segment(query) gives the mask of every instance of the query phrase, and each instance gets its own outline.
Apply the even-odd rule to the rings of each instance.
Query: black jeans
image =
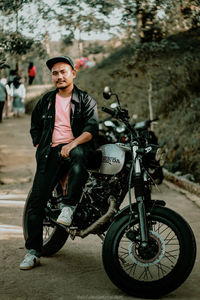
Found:
[[[32,85],[33,81],[35,77],[36,76],[29,76],[29,85]]]
[[[41,252],[43,243],[43,226],[44,210],[47,202],[56,184],[60,174],[62,172],[64,164],[63,159],[59,156],[60,146],[52,148],[48,158],[47,166],[45,172],[42,172],[37,169],[36,172],[30,197],[29,201],[28,214],[28,237],[26,241],[26,248],[36,250],[37,252]],[[70,153],[70,159],[67,167],[68,169],[68,184],[67,195],[65,198],[65,204],[72,205],[76,205],[81,197],[82,189],[87,180],[88,176],[87,169],[87,159],[88,155],[87,146],[84,144],[82,144],[73,149]]]

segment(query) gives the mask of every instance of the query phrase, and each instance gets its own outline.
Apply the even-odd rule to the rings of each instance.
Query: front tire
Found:
[[[58,252],[64,245],[69,235],[66,231],[54,225],[46,218],[44,218],[43,223],[43,243],[42,256],[50,256]],[[31,189],[30,191],[25,202],[25,204],[23,214],[23,224],[22,222],[23,229],[24,239],[27,240],[28,234],[28,228],[27,223],[28,225],[27,218],[27,214],[29,205],[29,201],[31,193]]]
[[[139,220],[133,217],[129,224],[130,214],[123,215],[115,221],[110,227],[106,235],[103,246],[103,263],[108,276],[115,285],[129,294],[136,297],[147,298],[156,298],[166,294],[176,289],[185,281],[191,272],[195,262],[196,252],[196,245],[195,238],[191,229],[187,222],[177,213],[167,208],[157,206],[152,209],[151,214],[147,217],[148,222],[151,226],[149,234],[149,247],[145,250],[141,246],[139,239]]]

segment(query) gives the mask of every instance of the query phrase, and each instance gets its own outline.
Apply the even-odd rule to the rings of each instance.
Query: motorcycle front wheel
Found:
[[[46,215],[43,220],[43,243],[42,256],[50,256],[58,252],[64,245],[69,235],[66,231],[54,225],[50,221]],[[27,222],[28,224],[27,216],[29,204],[30,194],[31,196],[31,189],[26,200],[23,212],[23,219],[22,223],[24,238],[26,240],[28,236],[28,229]]]
[[[149,229],[149,239],[147,248],[141,246],[140,239],[139,221],[136,217],[131,219],[129,214],[123,215],[115,220],[110,227],[106,235],[103,246],[103,259],[104,267],[111,281],[120,289],[133,296],[143,298],[157,298],[174,290],[184,282],[191,272],[195,262],[196,254],[196,244],[194,235],[188,223],[177,213],[167,208],[156,206],[147,217]]]

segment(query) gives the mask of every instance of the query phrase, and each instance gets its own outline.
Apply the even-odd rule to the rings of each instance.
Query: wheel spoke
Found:
[[[149,273],[151,279],[153,279],[153,276],[152,276],[150,271],[148,267],[144,268],[144,270],[141,274],[139,278],[139,279],[143,279],[144,281],[148,281],[149,277],[148,276]]]
[[[168,255],[168,252],[167,252],[165,257],[172,263],[174,263],[174,259],[175,261],[177,257],[177,255],[170,255],[172,254]]]
[[[134,264],[126,263],[124,266],[124,267],[129,274],[133,273],[132,274],[134,275],[136,271],[137,265],[137,264],[132,263]]]
[[[178,260],[180,253],[180,248],[179,241],[176,234],[171,227],[164,223],[160,221],[154,220],[150,220],[149,224],[151,229],[150,232],[148,249],[141,248],[139,241],[135,242],[130,240],[126,236],[129,230],[136,232],[138,231],[139,225],[138,223],[133,224],[128,231],[126,227],[122,233],[119,243],[118,252],[118,256],[120,259],[120,264],[124,271],[126,273],[131,277],[137,280],[141,281],[145,281],[149,282],[161,279],[171,272]]]

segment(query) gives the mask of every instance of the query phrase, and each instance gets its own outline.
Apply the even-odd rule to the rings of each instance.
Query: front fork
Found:
[[[145,204],[145,188],[143,175],[141,171],[141,167],[140,158],[137,154],[137,145],[134,150],[135,158],[135,163],[134,182],[135,197],[138,207],[138,213],[140,230],[141,238],[141,246],[145,248],[148,244],[149,235],[148,234],[148,228],[146,215]]]
[[[139,220],[140,230],[142,246],[146,247],[148,243],[148,228],[147,224],[146,213],[144,201],[144,196],[142,195],[137,195],[136,197],[136,201],[138,206],[138,210]],[[141,184],[138,182],[142,180],[140,178],[136,178],[137,183],[135,184]]]

